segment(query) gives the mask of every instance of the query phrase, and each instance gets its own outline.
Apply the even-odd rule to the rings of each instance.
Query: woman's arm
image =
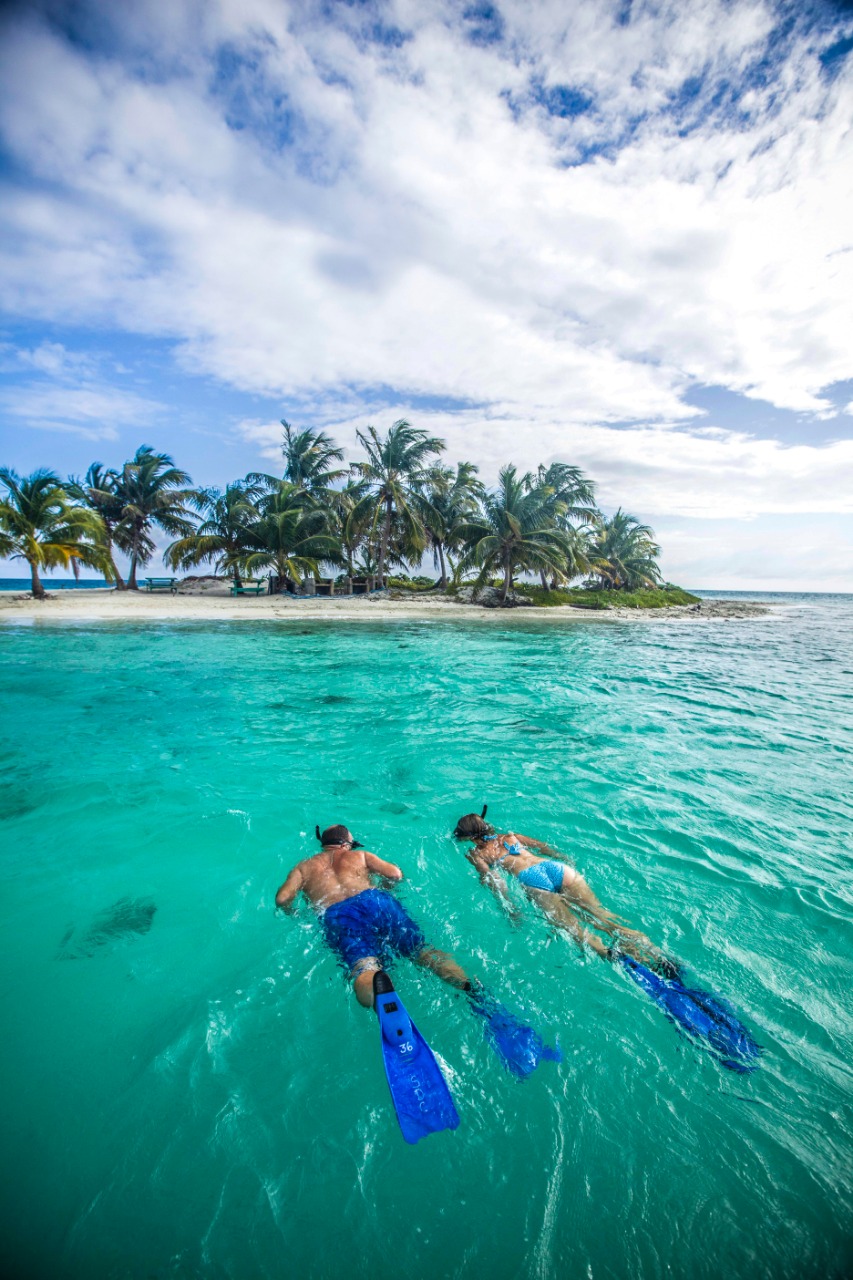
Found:
[[[502,878],[495,870],[475,849],[465,855],[473,866],[477,869],[481,882],[492,891],[500,903],[507,911],[514,922],[518,920],[519,914],[513,905],[507,888]]]

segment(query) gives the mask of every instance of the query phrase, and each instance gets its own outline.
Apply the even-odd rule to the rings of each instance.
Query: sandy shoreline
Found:
[[[0,622],[11,623],[147,622],[162,621],[378,622],[424,620],[509,624],[528,621],[558,624],[567,622],[604,623],[635,621],[681,622],[688,625],[770,616],[773,610],[756,602],[703,600],[701,606],[677,606],[649,610],[628,608],[597,611],[571,607],[492,609],[456,602],[441,596],[390,598],[380,593],[367,597],[294,599],[286,596],[230,597],[226,588],[188,592],[124,592],[78,589],[52,592],[46,601],[36,601],[28,594],[0,592]]]

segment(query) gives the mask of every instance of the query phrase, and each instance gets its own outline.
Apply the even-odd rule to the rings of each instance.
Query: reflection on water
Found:
[[[146,626],[2,630],[3,1024],[12,1030],[0,1068],[6,1151],[3,1188],[8,1264],[15,1274],[60,1276],[411,1277],[839,1276],[848,1272],[851,1213],[851,968],[849,851],[853,607],[796,601],[783,624],[453,627]],[[358,1009],[309,909],[277,919],[272,898],[289,865],[316,848],[313,828],[344,820],[370,848],[404,868],[400,898],[428,935],[561,1046],[563,1057],[520,1084],[500,1068],[465,1000],[407,961],[395,965],[394,982],[448,1075],[462,1124],[411,1149],[401,1141],[387,1095],[373,1016]],[[625,972],[578,952],[510,885],[522,919],[514,926],[449,837],[457,816],[486,804],[494,821],[551,841],[574,859],[602,900],[688,964],[702,985],[730,996],[767,1051],[754,1075],[737,1078],[681,1037]],[[92,963],[54,964],[67,922],[74,923],[60,950]]]

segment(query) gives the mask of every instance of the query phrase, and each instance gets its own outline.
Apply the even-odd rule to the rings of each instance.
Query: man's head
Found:
[[[317,837],[324,848],[328,846],[349,845],[354,848],[357,844],[349,830],[345,825],[337,824],[327,828],[321,833],[318,824],[315,828]]]
[[[466,839],[477,841],[484,839],[494,830],[485,820],[488,805],[484,805],[480,815],[473,813],[464,816],[458,820],[453,834],[458,839]]]

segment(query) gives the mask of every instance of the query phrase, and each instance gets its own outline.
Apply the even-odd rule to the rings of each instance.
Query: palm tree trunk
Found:
[[[31,570],[31,590],[34,598],[42,600],[46,598],[46,594],[40,579],[36,560],[28,560]]]
[[[440,583],[442,590],[446,590],[448,583],[445,563],[443,542],[438,540],[437,545],[438,549],[441,574]]]
[[[512,586],[512,570],[511,561],[508,561],[505,567],[504,582],[501,597],[501,603],[506,602],[510,590]]]
[[[121,591],[126,589],[126,585],[116,564],[113,549],[112,539],[107,531],[106,542],[106,547],[109,560],[115,579],[115,586],[117,590]]]
[[[377,576],[380,589],[384,586],[384,577],[385,565],[390,537],[391,517],[391,500],[390,498],[385,501],[385,509],[380,544]]]
[[[126,589],[135,591],[138,590],[137,577],[136,578],[138,559],[138,539],[135,534],[132,541],[132,546],[130,562],[130,571]]]
[[[541,585],[544,591],[548,591],[549,587],[546,574],[544,570],[540,568],[540,573]]]

